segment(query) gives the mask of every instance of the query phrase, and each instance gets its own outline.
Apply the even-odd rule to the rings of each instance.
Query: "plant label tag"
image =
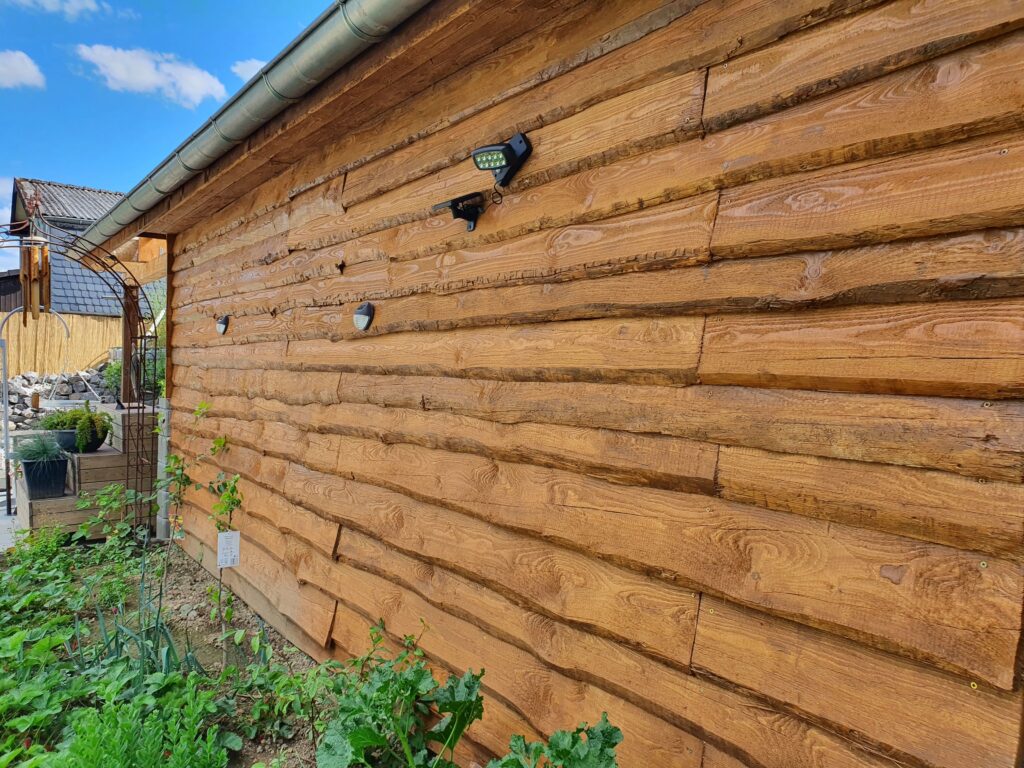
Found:
[[[217,550],[217,562],[218,568],[229,568],[238,566],[240,563],[240,532],[235,530],[218,533]]]

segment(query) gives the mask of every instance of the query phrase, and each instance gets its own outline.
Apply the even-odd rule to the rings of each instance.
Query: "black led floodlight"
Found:
[[[486,146],[473,150],[472,155],[476,167],[480,170],[491,171],[494,176],[496,184],[503,187],[507,186],[532,153],[532,146],[525,134],[517,133],[506,143]]]

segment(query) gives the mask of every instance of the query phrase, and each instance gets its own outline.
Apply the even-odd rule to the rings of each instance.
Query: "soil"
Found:
[[[164,603],[168,623],[176,640],[189,643],[205,670],[214,677],[221,671],[223,655],[219,641],[220,627],[216,618],[210,618],[212,604],[208,592],[216,588],[217,580],[180,548],[173,547],[167,576]],[[243,750],[232,758],[231,765],[235,768],[248,768],[261,762],[268,765],[277,757],[283,758],[281,765],[290,768],[310,768],[316,764],[312,743],[308,739],[298,738],[288,743],[275,742],[268,739],[245,743]],[[314,660],[288,642],[235,595],[233,606],[234,611],[230,629],[245,629],[256,633],[262,626],[276,658],[286,662],[297,673],[315,665]],[[237,666],[249,663],[248,646],[237,647],[229,643],[228,664]]]

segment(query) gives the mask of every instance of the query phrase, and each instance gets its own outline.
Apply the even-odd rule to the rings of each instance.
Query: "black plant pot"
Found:
[[[76,432],[73,428],[69,430],[53,430],[51,431],[61,448],[66,451],[71,452],[75,451],[76,441]]]
[[[100,434],[95,434],[90,442],[87,443],[83,451],[78,450],[77,443],[76,430],[51,430],[61,448],[67,452],[72,453],[91,453],[97,451],[105,442],[109,432],[109,429],[103,429]]]
[[[78,451],[77,445],[73,444],[71,451],[78,453],[91,453],[97,451],[104,443],[108,435],[109,430],[103,428],[100,433],[94,435],[91,441],[86,444],[83,451]]]
[[[22,466],[30,499],[38,499],[53,498],[63,496],[66,482],[68,462],[67,457],[42,461],[22,461]]]

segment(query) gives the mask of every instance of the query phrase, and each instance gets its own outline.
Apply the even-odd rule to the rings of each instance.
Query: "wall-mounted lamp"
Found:
[[[218,334],[223,335],[225,334],[228,328],[229,324],[229,316],[222,316],[217,319],[216,324],[216,329]]]
[[[361,331],[366,331],[372,323],[374,316],[374,305],[369,302],[365,302],[358,306],[353,315],[353,323],[356,328]]]
[[[480,170],[492,171],[496,185],[506,187],[529,157],[532,151],[532,145],[524,133],[517,133],[505,143],[486,146],[473,150],[472,155],[476,167]]]
[[[433,206],[433,211],[438,212],[449,208],[454,219],[460,219],[467,221],[467,231],[471,232],[475,230],[476,222],[485,210],[485,197],[479,193],[473,193],[440,203]]]

